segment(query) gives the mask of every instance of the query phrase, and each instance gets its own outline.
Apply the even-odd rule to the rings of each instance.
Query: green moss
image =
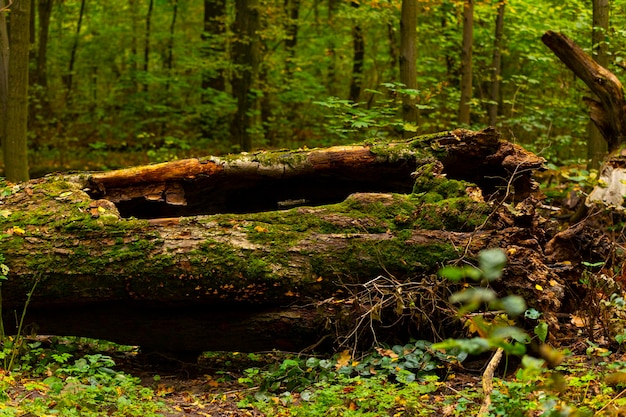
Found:
[[[398,277],[408,276],[433,272],[443,263],[459,256],[458,252],[452,245],[441,243],[422,245],[408,245],[403,237],[399,237],[374,243],[369,241],[352,241],[348,247],[332,254],[333,262],[329,261],[322,253],[311,259],[313,273],[324,278],[341,277],[343,282],[356,282],[364,278],[372,278],[378,275],[383,270]]]

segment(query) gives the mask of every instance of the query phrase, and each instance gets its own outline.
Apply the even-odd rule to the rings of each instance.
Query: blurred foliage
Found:
[[[32,83],[30,94],[30,131],[31,165],[37,173],[61,169],[108,168],[195,155],[220,154],[239,151],[230,139],[230,123],[238,105],[232,95],[230,80],[240,69],[230,61],[230,48],[236,36],[230,28],[235,16],[234,6],[229,3],[223,16],[224,34],[203,34],[204,1],[194,0],[175,3],[171,0],[156,0],[147,33],[148,2],[88,2],[80,31],[77,35],[80,0],[55,1],[51,17],[45,82]],[[419,134],[456,128],[459,93],[462,0],[418,0],[418,91],[403,90],[397,68],[401,0],[363,0],[357,9],[345,1],[325,2],[301,0],[297,21],[290,17],[285,1],[263,0],[259,9],[262,25],[259,75],[251,94],[256,97],[252,131],[254,148],[290,148],[323,146],[351,142],[374,136],[397,136],[405,129]],[[555,164],[578,162],[586,156],[587,111],[581,99],[587,90],[539,40],[546,29],[564,32],[588,51],[591,46],[591,3],[580,0],[563,1],[510,0],[506,5],[498,127],[506,137],[539,153]],[[497,1],[479,0],[475,6],[474,55],[474,87],[471,128],[486,126]],[[612,1],[611,30],[607,35],[612,63],[609,68],[619,76],[624,58],[626,0]],[[352,28],[358,24],[363,30],[365,49],[361,95],[357,103],[347,100],[352,74]],[[400,117],[401,95],[414,95],[421,113],[417,126],[404,126]],[[41,25],[37,14],[31,67],[34,74],[41,51],[39,32]],[[203,86],[203,78],[222,76],[225,81],[224,92]],[[71,91],[67,89],[69,62],[76,39],[77,45]],[[288,47],[289,27],[297,24],[297,42],[293,51]]]

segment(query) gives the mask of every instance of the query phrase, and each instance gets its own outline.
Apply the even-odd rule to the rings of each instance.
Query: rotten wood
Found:
[[[542,167],[543,159],[499,138],[498,132],[490,129],[479,132],[459,130],[410,139],[399,143],[375,142],[340,148],[244,154],[227,158],[206,158],[104,173],[50,176],[17,186],[4,185],[7,195],[1,199],[0,226],[5,233],[0,250],[12,272],[2,288],[7,319],[17,312],[36,281],[37,285],[27,316],[27,323],[41,334],[68,334],[94,337],[166,350],[228,350],[303,349],[339,328],[353,324],[365,308],[352,297],[381,275],[415,286],[415,304],[421,307],[423,323],[414,317],[410,320],[419,333],[424,327],[440,335],[446,330],[437,327],[450,319],[436,316],[446,309],[433,308],[435,298],[446,300],[451,288],[435,274],[441,266],[451,262],[470,262],[480,250],[499,246],[507,251],[509,261],[500,290],[522,294],[544,314],[554,332],[558,331],[557,315],[565,308],[569,281],[575,281],[576,266],[554,268],[543,252],[557,230],[538,214],[537,188],[531,173]],[[284,201],[298,201],[303,206],[278,209]]]
[[[318,205],[343,201],[349,194],[357,192],[386,192],[409,193],[413,186],[411,174],[417,167],[434,158],[445,157],[446,175],[476,183],[488,193],[501,185],[501,179],[492,180],[491,174],[515,175],[520,202],[531,190],[523,190],[522,182],[528,183],[528,173],[541,167],[543,160],[515,145],[501,140],[498,133],[491,128],[477,133],[459,129],[454,131],[412,138],[398,142],[378,141],[359,145],[330,147],[325,149],[244,153],[235,156],[192,159],[94,174],[89,177],[88,192],[95,199],[106,199],[115,203],[123,217],[153,218],[222,213],[245,213],[274,210],[295,205]]]
[[[591,119],[601,132],[608,145],[609,152],[616,150],[626,137],[626,102],[622,84],[614,74],[599,64],[590,56],[586,53],[574,42],[566,36],[549,30],[542,36],[542,40],[569,69],[588,86],[598,99],[585,98],[585,102],[589,106]]]

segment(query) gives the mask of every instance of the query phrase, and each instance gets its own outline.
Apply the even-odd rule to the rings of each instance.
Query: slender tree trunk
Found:
[[[387,32],[389,44],[389,76],[386,78],[393,80],[397,80],[398,72],[399,55],[397,35],[397,29],[395,24],[390,21],[387,25]]]
[[[441,28],[445,42],[449,44],[453,42],[451,33],[456,31],[456,29],[450,30],[448,18],[449,14],[453,11],[455,6],[452,2],[444,1],[440,8],[441,18]],[[455,57],[450,52],[447,47],[446,50],[442,51],[445,55],[447,81],[452,85],[458,83],[458,67],[455,63]]]
[[[608,45],[605,39],[608,35],[609,23],[610,0],[593,0],[593,18],[592,41],[592,56],[597,63],[603,67],[608,68],[609,61],[608,50]],[[590,121],[588,124],[588,132],[589,136],[587,150],[588,167],[591,169],[598,169],[602,162],[608,151],[608,146],[602,135],[594,123]]]
[[[29,181],[29,173],[27,149],[28,92],[28,78],[30,35],[29,25],[30,21],[30,0],[14,0],[11,9],[11,29],[9,35],[10,54],[8,69],[8,103],[11,103],[5,114],[6,120],[6,137],[2,144],[5,167],[5,175],[8,181],[15,182]]]
[[[463,14],[463,38],[461,76],[461,95],[459,109],[458,122],[461,124],[470,125],[470,101],[472,97],[472,56],[473,34],[473,16],[474,0],[465,0]]]
[[[225,69],[229,58],[226,52],[226,0],[204,0],[204,14],[201,52],[204,59],[213,64],[202,70],[201,83],[202,90],[201,101],[204,109],[200,126],[202,137],[207,138],[215,137],[215,130],[227,132],[230,119],[225,115],[207,114],[212,111],[215,102],[220,100],[219,92],[226,92],[226,80]],[[223,136],[229,136],[226,132]]]
[[[47,57],[50,22],[54,0],[39,0],[38,5],[39,22],[38,43],[38,50],[34,83],[35,83],[47,90],[48,85],[47,80]]]
[[[144,64],[143,69],[144,73],[144,77],[148,77],[147,76],[149,68],[150,43],[151,29],[151,21],[152,13],[154,5],[154,0],[150,0],[146,17],[145,37],[144,56]],[[147,81],[144,81],[143,88],[144,92],[148,90],[148,85]]]
[[[130,74],[131,85],[130,88],[132,94],[137,93],[138,89],[139,89],[137,80],[139,60],[138,45],[139,31],[137,22],[139,21],[137,6],[137,0],[129,0],[129,5],[131,17],[132,35],[131,41]]]
[[[504,15],[506,2],[502,0],[498,5],[495,29],[494,46],[492,64],[492,74],[490,94],[490,102],[488,108],[489,125],[495,126],[497,122],[498,111],[500,99],[501,67],[502,44],[502,40],[504,25]]]
[[[202,39],[204,43],[202,50],[205,59],[212,61],[221,60],[225,60],[225,40],[223,39],[226,29],[225,17],[226,13],[226,0],[204,0],[204,31],[202,35]],[[219,91],[224,91],[226,84],[225,77],[223,72],[220,67],[217,71],[204,71],[202,75],[202,88],[205,90],[210,88]]]
[[[408,89],[417,90],[417,71],[416,67],[417,55],[417,3],[413,0],[403,0],[401,8],[400,33],[400,55],[399,59],[400,79],[401,83]],[[417,125],[418,121],[418,111],[416,105],[416,99],[414,95],[406,94],[402,94],[402,113],[403,121],[407,124]],[[415,133],[405,128],[404,133],[406,137],[411,136]]]
[[[364,43],[363,30],[359,24],[355,24],[352,29],[353,45],[353,60],[352,75],[350,87],[349,99],[354,102],[357,103],[360,97],[363,74],[363,70],[365,47]],[[351,7],[356,8],[360,8],[360,2],[352,0],[351,3]]]
[[[8,106],[8,86],[9,44],[8,31],[6,19],[6,13],[7,13],[5,0],[0,0],[0,144],[4,145],[6,136],[6,117]]]
[[[290,77],[293,70],[297,48],[298,38],[299,20],[300,0],[285,0],[285,8],[287,15],[287,22],[285,29],[286,33],[285,46],[287,53],[287,76]]]
[[[170,35],[168,40],[167,53],[167,60],[166,65],[168,72],[165,90],[169,92],[170,86],[170,81],[172,76],[173,62],[173,52],[174,42],[175,26],[177,17],[178,5],[178,0],[172,0],[173,4],[172,18],[170,26]]]
[[[77,51],[84,13],[86,0],[81,0],[81,3],[75,37],[71,52],[68,70],[68,73],[65,79],[66,89],[66,103],[70,103],[71,99],[73,79],[73,75]]]
[[[338,87],[336,69],[336,46],[334,37],[329,37],[328,50],[327,54],[329,58],[327,80],[327,89],[330,96],[339,96]],[[328,0],[328,11],[327,26],[331,31],[334,30],[334,16],[337,5],[337,0]]]
[[[252,112],[255,107],[256,98],[252,89],[258,79],[259,55],[259,47],[258,32],[260,21],[258,0],[236,0],[236,15],[233,30],[235,37],[232,48],[233,56],[232,62],[236,65],[232,82],[233,93],[237,100],[238,108],[231,125],[232,141],[240,146],[241,151],[248,151],[252,149],[252,138],[250,130],[254,120]]]

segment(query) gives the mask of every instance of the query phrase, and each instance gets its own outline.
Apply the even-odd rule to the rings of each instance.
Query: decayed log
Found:
[[[598,100],[587,98],[585,100],[590,109],[590,118],[596,125],[608,143],[609,152],[615,151],[626,138],[626,100],[621,82],[613,73],[600,65],[569,38],[562,34],[549,31],[542,36],[542,40],[573,73],[584,82],[598,98]]]
[[[499,141],[499,135],[489,128],[479,133],[461,130],[414,138],[403,142],[374,142],[351,146],[340,146],[317,150],[279,151],[185,160],[96,174],[89,176],[89,195],[95,199],[106,199],[115,203],[123,217],[149,218],[221,213],[246,213],[287,208],[294,205],[318,205],[342,201],[350,194],[356,192],[386,192],[411,193],[413,181],[410,175],[417,167],[435,159],[442,159],[448,178],[459,178],[478,184],[487,194],[502,185],[502,176],[508,178],[515,173],[517,200],[521,201],[531,190],[522,187],[528,183],[529,170],[538,168],[542,160],[509,143]]]
[[[105,173],[49,176],[16,186],[5,184],[0,211],[0,225],[6,236],[0,240],[0,250],[12,272],[2,288],[5,313],[20,309],[26,295],[37,283],[26,320],[41,334],[75,334],[170,350],[261,350],[275,347],[297,349],[313,344],[324,334],[360,313],[354,304],[340,302],[378,276],[389,276],[401,282],[422,282],[429,291],[442,286],[435,270],[452,260],[470,259],[481,250],[490,247],[507,248],[510,259],[506,282],[545,310],[559,311],[565,280],[543,263],[542,248],[550,237],[536,214],[532,171],[540,168],[544,160],[500,139],[494,129],[477,132],[459,130],[393,143],[382,142],[322,150],[283,151],[184,161]]]
[[[624,197],[626,193],[626,150],[623,145],[626,140],[626,100],[622,84],[614,74],[600,65],[569,38],[562,34],[549,31],[543,35],[542,40],[572,72],[584,82],[599,99],[584,98],[590,109],[590,117],[599,129],[608,144],[609,153],[600,170],[599,183],[590,194],[586,201],[587,207],[598,203],[602,205],[623,210]]]

